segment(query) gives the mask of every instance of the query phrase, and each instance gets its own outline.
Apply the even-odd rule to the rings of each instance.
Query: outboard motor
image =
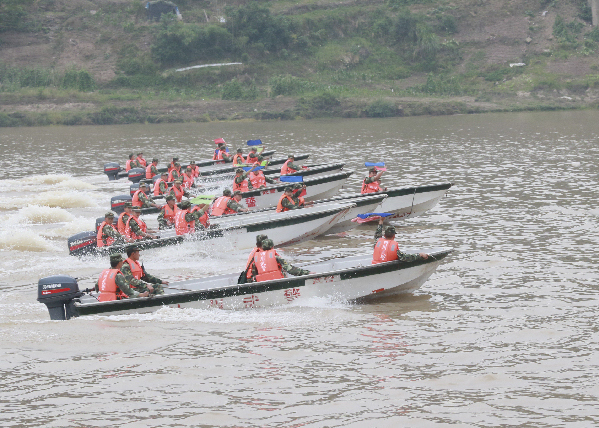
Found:
[[[97,231],[88,231],[79,233],[68,238],[68,245],[70,254],[75,256],[79,256],[94,252],[97,247]]]
[[[39,280],[38,285],[38,296],[37,300],[41,303],[45,304],[48,308],[51,320],[67,320],[73,317],[77,317],[78,313],[74,304],[76,299],[85,294],[79,290],[78,284],[76,279],[66,275],[56,275],[54,276],[46,277]]]
[[[111,210],[118,214],[123,213],[124,209],[125,202],[130,202],[132,201],[132,197],[128,195],[119,195],[111,198]]]
[[[139,191],[139,183],[135,183],[130,186],[130,192],[131,198],[138,189]]]
[[[129,170],[128,175],[128,179],[131,181],[135,183],[139,182],[142,178],[145,178],[145,169],[143,168],[133,168]]]
[[[105,163],[104,166],[104,172],[108,177],[110,181],[118,179],[118,174],[121,169],[119,164],[115,162],[111,162],[109,163]]]

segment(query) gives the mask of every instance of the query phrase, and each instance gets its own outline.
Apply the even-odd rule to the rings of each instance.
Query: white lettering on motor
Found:
[[[63,286],[62,284],[45,284],[41,287],[44,289],[52,289],[59,288]]]

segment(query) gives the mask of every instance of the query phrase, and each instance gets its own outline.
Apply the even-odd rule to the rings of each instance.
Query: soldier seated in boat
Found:
[[[113,225],[115,215],[112,211],[108,211],[105,215],[105,220],[103,221],[98,229],[97,236],[97,247],[109,246],[113,244],[124,244],[125,242],[129,242],[129,239],[122,235]]]
[[[147,208],[151,207],[160,208],[161,206],[155,203],[152,198],[148,196],[149,191],[149,187],[147,183],[142,183],[139,185],[139,189],[135,192],[132,198],[132,206],[134,207]]]
[[[264,158],[258,153],[262,153],[264,151],[264,147],[261,147],[259,151],[258,150],[255,146],[250,148],[250,152],[247,157],[246,162],[248,164],[253,164],[256,162],[262,162]]]
[[[123,275],[130,285],[131,287],[140,292],[148,292],[152,294],[165,294],[162,285],[166,285],[169,283],[147,273],[143,265],[139,263],[140,253],[140,247],[133,245],[127,248],[126,250],[128,258],[124,262],[120,270]]]
[[[129,217],[125,226],[125,235],[134,240],[149,239],[155,239],[158,237],[153,234],[151,230],[147,228],[146,224],[140,217],[141,212],[141,208],[137,207],[132,207],[131,211],[132,215]]]
[[[384,171],[379,171],[373,166],[369,171],[369,176],[365,178],[362,185],[361,192],[363,194],[378,192],[382,191],[386,191],[387,189],[386,187],[382,188],[380,184],[380,179]]]
[[[168,179],[169,182],[173,182],[180,178],[181,174],[181,165],[177,162],[175,162],[173,168],[169,170],[169,174]]]
[[[250,268],[252,273],[251,277],[254,282],[258,282],[285,278],[283,271],[295,276],[306,275],[311,273],[310,271],[293,266],[280,257],[274,249],[274,242],[270,239],[264,239],[262,242],[262,251],[256,252],[253,259],[250,263]]]
[[[232,198],[230,189],[223,190],[223,195],[215,200],[212,206],[211,213],[209,213],[213,216],[219,216],[229,214],[233,214],[239,212],[246,212],[249,210],[243,207],[239,202],[241,201],[242,197],[242,192],[236,190],[233,194]]]
[[[405,253],[400,250],[398,244],[394,239],[396,234],[394,226],[386,226],[383,234],[383,220],[381,217],[375,235],[375,241],[372,265],[376,264],[396,260],[404,262],[410,262],[420,260],[425,260],[429,257],[426,253],[412,254]]]
[[[175,197],[173,195],[169,195],[165,198],[166,204],[162,207],[157,219],[159,225],[159,229],[164,229],[173,228],[175,224],[175,216],[179,208],[176,205]]]
[[[112,301],[125,298],[146,297],[150,295],[149,291],[139,292],[133,289],[121,271],[124,261],[121,254],[114,254],[110,256],[111,269],[105,269],[100,275],[95,287],[96,292],[100,293],[98,299],[100,302],[107,301]]]
[[[173,187],[170,190],[169,196],[170,195],[174,196],[177,203],[181,202],[184,196],[189,198],[191,196],[185,189],[182,184],[184,182],[180,179],[178,179],[173,183]]]
[[[224,163],[229,163],[233,161],[233,155],[230,155],[227,151],[226,145],[224,144],[219,147],[220,153],[220,158],[226,162]]]
[[[275,184],[275,180],[272,179],[265,176],[261,169],[259,169],[254,171],[254,170],[249,171],[248,179],[249,177],[249,189],[257,189],[266,187],[266,183]],[[260,162],[256,162],[253,166],[260,166]]]
[[[235,155],[233,157],[233,162],[234,166],[239,165],[241,165],[245,163],[245,159],[243,156],[243,150],[240,148],[238,148]]]
[[[151,164],[146,167],[146,173],[145,178],[147,179],[151,179],[155,176],[158,175],[157,165],[159,160],[157,159],[159,158],[153,158]]]
[[[277,205],[276,212],[284,212],[300,208],[299,203],[299,199],[297,204],[293,197],[294,192],[292,187],[288,186],[289,187],[285,187],[283,194],[279,200]]]
[[[133,168],[139,168],[140,166],[139,162],[135,159],[135,157],[134,153],[129,154],[129,158],[126,163],[126,171],[128,171]]]

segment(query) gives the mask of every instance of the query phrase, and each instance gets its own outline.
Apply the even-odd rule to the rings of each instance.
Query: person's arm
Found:
[[[275,184],[275,180],[274,180],[270,178],[265,176],[265,181],[270,184]]]
[[[167,182],[161,181],[159,187],[160,192],[163,194],[168,191],[168,187],[166,183]]]
[[[301,170],[301,167],[293,163],[288,163],[288,168],[290,168],[297,171]]]
[[[137,235],[144,237],[151,237],[153,236],[143,231],[137,222],[135,218],[133,218],[129,223],[129,225],[132,231]]]
[[[398,249],[397,250],[397,254],[399,261],[406,262],[411,262],[419,260],[424,260],[428,258],[428,255],[424,253],[415,254],[411,254],[405,253]]]
[[[291,275],[297,276],[310,274],[309,270],[302,269],[298,267],[293,266],[287,262],[279,256],[274,257],[276,258],[277,262],[281,265],[283,270]]]
[[[233,200],[231,200],[227,202],[227,207],[235,212],[246,211],[248,210],[245,208],[240,204]]]
[[[376,245],[376,243],[383,235],[383,222],[382,217],[379,221],[379,224],[375,232],[374,239],[374,245]]]
[[[130,287],[129,283],[124,275],[117,274],[115,278],[115,282],[119,289],[130,298],[140,297],[140,293]],[[141,292],[142,298],[144,294],[147,296],[147,293],[142,293]],[[126,262],[123,266],[127,265]]]
[[[134,277],[131,271],[129,263],[125,262],[122,266],[120,270],[123,275],[125,280],[127,281],[127,285],[130,286],[129,285],[136,288],[141,288],[145,285],[144,282]]]
[[[300,208],[298,206],[294,204],[286,198],[284,198],[281,203],[283,207],[290,210],[296,209]]]
[[[115,243],[122,244],[126,242],[125,237],[118,232],[115,228],[108,225],[105,225],[103,229],[103,235],[107,235],[109,237],[114,239]]]
[[[159,278],[152,275],[148,273],[142,265],[143,273],[143,274],[141,278],[142,280],[148,283],[155,284],[166,284],[168,283],[164,281]]]
[[[163,210],[162,208],[157,219],[158,220],[159,228],[161,229],[168,228],[168,223],[165,217],[164,218],[165,212],[164,208]]]

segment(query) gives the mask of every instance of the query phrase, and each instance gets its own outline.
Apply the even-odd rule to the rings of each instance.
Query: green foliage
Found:
[[[305,90],[309,88],[310,84],[307,82],[290,75],[286,75],[284,76],[274,76],[269,79],[269,84],[271,91],[271,96],[274,97],[280,95],[287,95],[285,96],[298,95],[303,94]]]
[[[26,26],[25,19],[27,15],[26,7],[32,3],[32,0],[0,0],[0,33],[13,30],[20,31],[26,30]]]
[[[387,0],[386,3],[391,9],[396,9],[412,5],[425,3],[429,3],[432,1],[430,0]]]
[[[74,89],[86,92],[93,91],[96,87],[95,81],[91,75],[88,71],[83,69],[78,70],[74,69],[75,68],[66,71],[62,81],[62,87],[68,89]]]
[[[580,34],[584,24],[580,22],[573,21],[567,24],[564,19],[559,15],[557,15],[554,22],[553,29],[553,35],[557,38],[559,42],[564,43],[576,43],[576,35]]]
[[[577,7],[579,12],[578,17],[582,20],[590,24],[592,24],[592,9],[590,5],[587,0],[577,0],[576,3],[577,3]]]
[[[118,69],[122,71],[127,75],[154,75],[158,70],[157,66],[152,60],[151,55],[145,52],[140,52],[136,45],[131,44],[123,47],[119,53],[119,57],[116,63]]]
[[[442,15],[439,19],[439,23],[438,25],[439,29],[447,34],[456,34],[458,31],[456,18],[451,15]]]
[[[483,72],[479,73],[479,76],[484,78],[484,80],[491,82],[497,82],[506,79],[515,77],[515,76],[523,73],[524,71],[523,67],[502,67],[496,66],[490,68]]]
[[[439,75],[435,75],[431,73],[427,77],[427,82],[419,88],[421,92],[431,95],[455,95],[453,96],[464,95],[468,92],[466,90],[461,84],[459,78],[451,76]]]
[[[397,15],[394,27],[394,37],[397,42],[405,42],[416,43],[418,40],[418,24],[422,21],[422,17],[411,13],[409,9],[404,9]]]
[[[274,52],[278,51],[289,46],[292,40],[291,21],[284,17],[273,16],[268,8],[260,5],[256,2],[249,2],[247,6],[242,6],[236,9],[229,7],[226,9],[227,21],[227,27],[231,33],[238,38],[247,38],[247,42],[258,47],[263,46],[263,49]]]
[[[393,103],[388,101],[382,100],[377,100],[368,105],[365,112],[368,117],[393,117],[397,115],[398,111],[397,106]]]
[[[16,90],[23,87],[45,87],[57,85],[60,79],[59,75],[52,69],[34,68],[9,67],[5,65],[0,65],[0,91],[5,91]]]
[[[100,111],[90,114],[91,121],[95,124],[100,125],[118,124],[139,123],[145,122],[145,119],[139,110],[133,107],[117,107],[113,105],[102,107]]]
[[[245,85],[236,79],[230,81],[223,84],[221,98],[224,100],[250,100],[258,98],[258,91],[254,83],[252,81],[249,85]]]
[[[590,32],[585,35],[585,37],[595,42],[599,42],[599,27],[593,27],[593,28]]]
[[[202,26],[195,24],[187,24],[177,21],[163,20],[162,25],[151,48],[152,55],[159,62],[165,65],[180,63],[186,63],[197,60],[217,59],[234,52],[233,37],[226,29],[215,25]]]

